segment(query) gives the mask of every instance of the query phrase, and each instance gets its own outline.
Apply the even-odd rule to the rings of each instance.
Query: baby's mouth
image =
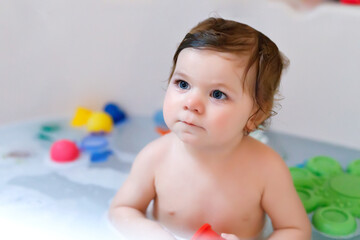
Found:
[[[203,127],[197,125],[190,122],[184,121],[179,121],[189,126],[201,128],[203,129]]]
[[[191,126],[198,126],[196,125],[185,121],[181,121],[184,123]]]

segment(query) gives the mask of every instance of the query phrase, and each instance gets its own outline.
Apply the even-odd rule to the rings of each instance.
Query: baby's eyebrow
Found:
[[[227,91],[234,93],[236,92],[234,88],[234,87],[224,83],[218,82],[220,83],[212,83],[211,86],[212,88],[216,88],[225,89]]]
[[[228,89],[232,89],[232,87],[226,84],[220,82],[218,83],[212,83],[211,85],[216,87],[220,87]]]
[[[174,72],[173,76],[176,76],[184,78],[189,78],[189,77],[186,73],[177,71],[175,72]]]

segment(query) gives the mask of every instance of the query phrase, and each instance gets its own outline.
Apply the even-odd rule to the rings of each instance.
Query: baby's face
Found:
[[[243,83],[242,78],[247,62],[247,58],[242,58],[230,53],[223,53],[210,50],[199,50],[191,48],[187,48],[182,50],[178,57],[177,64],[167,90],[164,102],[164,119],[170,130],[174,132],[183,142],[195,145],[208,146],[213,147],[231,143],[235,140],[241,139],[243,135],[243,131],[248,119],[253,112],[253,101],[247,91],[243,91]]]

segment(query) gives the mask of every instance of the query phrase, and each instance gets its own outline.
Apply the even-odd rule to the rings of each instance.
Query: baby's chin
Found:
[[[196,134],[187,132],[181,132],[179,133],[175,133],[179,140],[185,144],[190,144],[194,146],[200,146],[204,144],[204,138],[203,138]]]
[[[194,149],[195,148],[196,149],[210,151],[214,149],[219,148],[220,146],[219,142],[216,141],[216,139],[212,140],[209,136],[199,136],[187,133],[182,133],[178,135],[176,134],[178,139],[184,144]]]
[[[175,138],[181,142],[182,144],[197,148],[203,148],[207,146],[208,145],[207,143],[208,139],[206,139],[206,137],[196,134],[187,132],[182,132],[184,131],[179,132],[173,131]]]

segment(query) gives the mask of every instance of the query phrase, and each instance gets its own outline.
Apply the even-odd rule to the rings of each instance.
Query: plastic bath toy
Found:
[[[75,114],[74,118],[72,120],[71,125],[75,127],[79,127],[85,125],[90,117],[92,113],[92,111],[82,107],[78,107]]]
[[[156,130],[160,135],[164,135],[170,132],[170,131],[167,126],[164,120],[163,113],[163,112],[164,111],[160,110],[156,112],[154,116],[154,121],[156,126]]]
[[[355,160],[349,164],[347,169],[348,173],[355,175],[360,176],[360,159],[356,159],[358,160]]]
[[[206,223],[201,227],[199,229],[193,236],[191,239],[192,240],[226,240],[219,235],[219,234],[212,230],[211,226],[210,225]]]
[[[65,140],[60,140],[53,143],[50,150],[50,157],[54,162],[61,163],[66,163],[75,161],[79,156],[80,152],[77,146],[74,142],[67,140],[63,139]]]
[[[126,116],[125,112],[121,110],[119,106],[113,103],[109,103],[105,105],[104,110],[107,113],[112,117],[113,122],[115,125],[125,121],[126,120]]]
[[[108,133],[111,132],[113,126],[113,122],[111,117],[109,114],[102,112],[96,112],[92,113],[89,119],[86,124],[87,130],[90,132],[104,132]]]
[[[90,161],[94,163],[103,162],[108,160],[108,158],[114,153],[110,150],[106,150],[102,152],[96,152],[92,154],[91,153]]]
[[[158,134],[163,135],[164,135],[170,132],[170,131],[168,128],[167,130],[157,127],[155,129]]]
[[[82,150],[91,152],[96,151],[102,150],[107,147],[109,143],[107,139],[103,136],[99,135],[89,135],[82,140],[80,144],[80,149]]]
[[[108,133],[112,131],[113,126],[113,122],[112,118],[108,113],[102,112],[92,112],[92,111],[82,107],[78,107],[74,117],[72,120],[71,125],[75,127],[78,127],[86,125],[86,127],[89,132],[96,133]]]
[[[360,0],[340,0],[341,3],[346,4],[356,5],[360,5]]]
[[[162,110],[158,110],[155,114],[154,117],[154,121],[156,125],[157,126],[163,129],[168,129],[168,128],[164,120],[163,113],[163,111]]]
[[[29,152],[25,150],[15,150],[10,152],[9,152],[2,157],[7,158],[27,158],[31,157],[32,154]]]
[[[53,123],[55,124],[45,124],[41,126],[41,131],[50,133],[51,132],[55,132],[60,130],[61,128],[61,126],[57,124]]]
[[[48,135],[43,133],[39,133],[37,136],[38,139],[44,141],[52,142],[53,140],[53,138]]]
[[[335,160],[326,156],[319,156],[309,159],[304,168],[290,167],[290,170],[296,190],[308,214],[314,212],[312,219],[313,226],[320,232],[331,237],[344,237],[355,233],[357,229],[357,225],[356,218],[360,218],[360,159],[352,162],[348,167],[346,172],[343,171],[339,163]]]

